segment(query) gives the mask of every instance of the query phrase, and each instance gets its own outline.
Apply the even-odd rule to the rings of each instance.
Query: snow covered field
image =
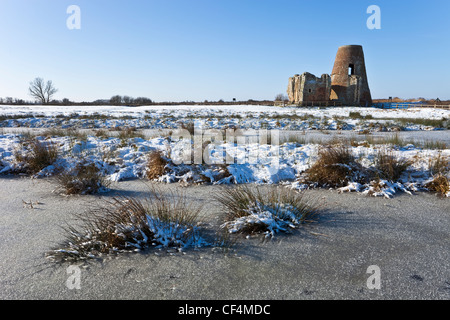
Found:
[[[445,119],[450,119],[450,110],[417,108],[404,110],[348,107],[312,108],[303,108],[245,105],[205,106],[196,105],[176,106],[153,106],[135,107],[101,106],[12,106],[2,105],[0,109],[0,127],[17,127],[40,128],[60,127],[65,128],[117,128],[126,126],[144,129],[173,129],[178,128],[184,123],[195,121],[197,126],[221,129],[229,127],[237,127],[245,129],[317,130],[393,131],[412,130],[432,130],[449,126]]]
[[[194,114],[207,117],[210,117],[218,113],[223,113],[229,115],[235,114],[248,115],[255,114],[288,115],[293,113],[300,114],[304,114],[321,115],[330,117],[335,116],[348,116],[350,112],[359,112],[363,115],[371,115],[375,118],[418,118],[433,119],[450,118],[450,110],[440,109],[421,108],[401,109],[385,109],[350,107],[306,108],[248,105],[182,105],[168,106],[160,105],[136,107],[112,106],[41,106],[43,105],[30,106],[0,105],[0,115],[6,115],[29,114],[51,116],[62,115],[69,115],[74,113],[91,115],[97,113],[103,115],[108,115],[113,117],[128,116],[143,116],[149,113],[156,115],[171,115],[175,117],[179,117]]]
[[[270,132],[287,131],[320,129],[331,130],[362,130],[368,127],[376,131],[382,121],[391,123],[397,119],[416,119],[444,121],[450,117],[450,111],[437,109],[384,110],[372,108],[287,108],[263,106],[153,106],[149,107],[77,106],[58,107],[50,106],[0,106],[0,145],[0,174],[23,172],[24,164],[17,160],[17,155],[23,155],[29,152],[23,143],[30,135],[42,142],[54,144],[58,150],[58,158],[56,162],[37,173],[36,177],[50,176],[63,169],[68,170],[80,164],[94,164],[110,181],[121,181],[125,179],[142,178],[146,176],[148,154],[157,149],[169,160],[165,173],[157,179],[162,182],[190,184],[195,183],[230,184],[254,183],[285,184],[300,189],[307,187],[298,179],[316,160],[321,143],[297,140],[289,141],[270,141]],[[406,192],[419,190],[432,179],[433,174],[430,170],[430,161],[441,155],[447,162],[450,152],[445,142],[432,148],[413,144],[383,146],[373,142],[362,143],[350,147],[358,162],[366,168],[372,168],[377,151],[383,148],[392,149],[397,159],[412,159],[413,163],[398,181],[382,181],[383,188],[374,192],[373,186],[351,183],[340,191],[355,191],[388,197],[400,190]],[[211,144],[211,137],[200,136],[199,140],[180,140],[171,136],[171,132],[150,137],[137,134],[118,138],[117,133],[125,128],[140,129],[175,129],[183,127],[193,120],[196,128],[207,129],[241,129],[239,135],[245,135],[246,129],[256,129],[258,133],[269,134],[268,140],[225,140],[225,135]],[[46,134],[33,128],[68,129],[89,128],[93,131],[80,136],[69,132]],[[193,147],[201,150],[203,161],[206,157],[211,161],[191,163],[191,154],[186,155]],[[417,123],[404,126],[401,130],[435,130],[436,128]],[[31,128],[28,133],[18,134],[7,133],[6,128]],[[356,114],[361,119],[352,119],[351,114]],[[447,129],[441,134],[449,135]],[[115,136],[110,130],[117,130]],[[99,134],[99,129],[104,129],[103,133]],[[377,122],[378,126],[369,124]]]
[[[320,145],[289,142],[278,145],[252,143],[236,144],[224,143],[216,145],[210,144],[201,150],[208,156],[209,164],[194,164],[189,161],[182,163],[187,141],[179,141],[166,136],[151,139],[133,138],[126,139],[89,136],[84,139],[66,136],[49,138],[37,137],[39,141],[55,145],[58,149],[58,158],[56,162],[37,173],[36,177],[50,176],[62,168],[66,170],[76,167],[79,163],[86,164],[94,163],[106,177],[112,181],[119,181],[135,178],[141,179],[146,177],[148,153],[158,149],[169,161],[166,172],[157,179],[162,182],[171,183],[179,182],[186,185],[194,183],[231,184],[253,183],[284,184],[300,189],[307,187],[298,181],[299,176],[313,164],[316,159]],[[444,158],[450,158],[450,149],[434,150],[419,148],[411,145],[399,148],[391,147],[397,159],[412,159],[413,163],[404,174],[399,181],[391,182],[385,181],[385,188],[379,191],[377,195],[389,197],[398,190],[409,192],[419,190],[433,177],[430,171],[430,161],[440,155]],[[23,170],[24,164],[17,160],[16,154],[25,155],[28,151],[23,144],[21,135],[5,134],[0,136],[0,174],[17,173]],[[366,168],[372,167],[378,150],[389,147],[379,145],[362,144],[350,148],[359,163]],[[351,191],[368,192],[372,186],[353,183],[341,191]],[[225,155],[233,161],[227,162]]]

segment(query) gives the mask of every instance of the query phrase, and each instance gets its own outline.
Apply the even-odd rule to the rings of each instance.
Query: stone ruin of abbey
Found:
[[[349,45],[339,47],[331,75],[325,73],[319,78],[312,74],[307,72],[290,78],[287,92],[290,102],[299,105],[309,105],[309,103],[330,103],[337,102],[341,105],[347,105],[368,106],[372,104],[372,100],[367,78],[364,55],[362,46],[356,45]]]

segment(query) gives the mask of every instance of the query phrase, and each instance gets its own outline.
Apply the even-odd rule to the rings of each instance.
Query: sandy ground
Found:
[[[135,253],[88,263],[80,263],[80,289],[69,289],[66,285],[70,275],[66,272],[70,264],[49,263],[43,254],[65,238],[60,227],[72,220],[73,214],[87,209],[103,198],[96,196],[77,196],[65,197],[52,192],[56,186],[51,179],[36,180],[14,177],[0,177],[0,299],[192,299],[196,300],[225,299],[450,299],[450,201],[427,193],[413,195],[399,194],[392,199],[372,198],[357,194],[339,194],[335,191],[323,190],[310,191],[309,196],[317,199],[322,207],[319,222],[302,227],[289,235],[279,235],[274,240],[263,243],[258,239],[243,240],[228,254],[207,248],[188,251],[184,254],[153,250],[145,253]],[[203,203],[210,229],[217,227],[221,220],[222,211],[211,198],[227,186],[193,186],[183,189],[191,202]],[[101,196],[107,198],[119,194],[142,197],[149,188],[144,182],[135,180],[117,183],[113,186],[114,190]],[[367,280],[370,276],[366,270],[373,265],[379,266],[381,273],[381,289],[368,289]],[[181,187],[176,185],[162,185],[163,191]],[[24,205],[23,201],[35,203],[34,208]]]

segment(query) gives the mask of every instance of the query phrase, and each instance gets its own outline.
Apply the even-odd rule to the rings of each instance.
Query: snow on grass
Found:
[[[226,223],[222,225],[222,228],[226,228],[230,233],[238,233],[243,232],[251,226],[251,228],[256,229],[260,228],[265,230],[264,233],[266,238],[273,238],[276,233],[287,232],[292,229],[294,229],[301,223],[298,218],[294,213],[295,209],[292,205],[276,204],[276,208],[265,205],[257,202],[256,205],[246,210],[248,214]]]
[[[214,197],[223,208],[226,215],[226,221],[221,227],[227,232],[232,234],[237,233],[250,235],[263,233],[266,238],[273,238],[276,233],[282,232],[286,233],[297,227],[316,214],[317,209],[315,205],[310,199],[305,199],[304,194],[287,188],[276,188],[264,189],[259,186],[251,187],[247,185],[241,185],[236,188],[226,189]]]
[[[97,207],[91,207],[87,212],[75,215],[80,225],[76,227],[72,226],[66,227],[66,240],[56,248],[47,253],[47,258],[59,260],[84,259],[98,257],[102,255],[128,251],[138,251],[150,248],[172,248],[182,250],[191,247],[211,246],[212,245],[201,236],[201,229],[198,225],[201,221],[201,208],[188,204],[184,195],[178,194],[166,194],[153,188],[145,199],[127,197],[115,198],[105,201]]]
[[[233,184],[255,183],[260,184],[286,184],[298,190],[313,187],[301,182],[301,176],[317,161],[320,145],[289,142],[276,146],[253,143],[244,144],[222,143],[215,148],[210,145],[207,146],[213,164],[174,164],[177,148],[182,150],[178,141],[173,140],[169,137],[160,137],[151,139],[135,138],[125,139],[88,136],[83,140],[78,138],[65,136],[48,138],[37,136],[37,140],[50,142],[58,148],[58,157],[56,162],[36,173],[34,177],[42,177],[54,175],[62,168],[69,172],[82,162],[86,164],[94,164],[102,175],[111,181],[115,182],[127,179],[141,179],[147,177],[148,155],[154,151],[159,152],[169,160],[163,174],[155,180],[166,183],[180,182],[186,184],[196,183]],[[410,192],[424,189],[424,186],[432,180],[434,174],[430,168],[430,160],[440,155],[448,162],[450,155],[450,149],[430,150],[409,145],[405,147],[391,148],[394,158],[411,160],[411,164],[397,181],[378,180],[374,182],[363,184],[357,184],[358,181],[351,181],[339,191],[346,192],[352,191],[377,196],[391,197],[395,192]],[[21,142],[25,139],[22,135],[4,134],[0,136],[0,174],[17,173],[22,172],[24,164],[17,161],[17,155],[27,153]],[[386,146],[364,144],[349,147],[357,162],[364,168],[369,169],[374,166],[377,154],[381,148]],[[230,164],[214,164],[224,153],[234,161]]]
[[[31,106],[27,105],[23,106],[11,105],[0,105],[0,115],[26,115],[30,114],[48,116],[66,115],[67,116],[75,114],[88,115],[104,115],[110,117],[133,116],[142,116],[146,114],[155,115],[172,115],[175,117],[184,117],[187,115],[197,115],[207,117],[222,113],[226,115],[235,114],[247,115],[264,114],[272,115],[307,114],[318,116],[326,116],[330,117],[337,116],[348,117],[350,112],[357,112],[364,116],[371,115],[375,118],[393,118],[398,117],[432,119],[450,118],[450,110],[442,109],[425,108],[395,109],[383,109],[359,107],[330,107],[326,108],[320,107],[309,108],[283,107],[256,105],[188,105],[166,106],[162,105],[134,107],[118,106],[65,106],[62,111],[60,107],[37,105]]]
[[[365,185],[355,182],[351,182],[345,187],[338,188],[338,192],[360,192],[360,193],[376,197],[380,197],[391,198],[399,191],[412,195],[411,190],[418,191],[414,184],[406,186],[399,182],[393,182],[385,180],[381,180],[379,181],[373,181],[370,183]]]
[[[133,107],[109,106],[65,106],[63,110],[53,106],[13,106],[1,105],[0,110],[0,127],[52,128],[56,127],[67,128],[118,128],[131,127],[147,129],[174,129],[194,120],[205,129],[210,128],[222,129],[228,127],[238,127],[247,129],[276,128],[286,130],[354,130],[358,131],[367,130],[375,131],[386,130],[431,130],[447,125],[442,119],[450,119],[450,110],[423,108],[401,109],[393,109],[385,110],[373,108],[347,107],[311,108],[304,108],[244,105],[214,106],[155,106]],[[362,119],[348,117],[352,114],[360,114]],[[406,120],[411,119],[411,123]]]

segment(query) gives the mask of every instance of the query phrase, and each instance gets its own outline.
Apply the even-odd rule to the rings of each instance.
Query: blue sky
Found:
[[[331,1],[317,0],[152,0],[148,1],[80,0],[0,0],[0,98],[9,96],[30,100],[27,91],[29,82],[37,76],[53,80],[59,91],[55,98],[68,98],[75,101],[90,101],[100,98],[108,98],[115,94],[148,97],[156,101],[219,100],[273,99],[277,93],[285,93],[289,76],[307,71],[317,75],[331,72],[338,46],[357,43],[364,47],[369,83],[374,98],[397,96],[405,98],[417,97],[450,99],[450,1],[354,0]],[[81,30],[69,30],[65,24],[69,14],[65,13],[69,5],[78,5],[81,10]],[[381,10],[381,30],[369,30],[365,24],[370,15],[366,11],[369,5],[378,5]]]

